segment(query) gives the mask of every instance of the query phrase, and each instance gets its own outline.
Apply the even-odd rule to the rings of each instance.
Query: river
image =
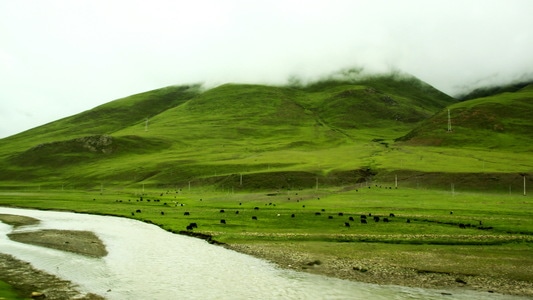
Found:
[[[281,269],[266,261],[213,245],[199,239],[169,233],[156,226],[125,218],[61,212],[6,208],[0,207],[0,213],[29,216],[42,221],[36,225],[18,227],[17,231],[48,229],[88,230],[96,233],[105,244],[109,254],[102,258],[93,258],[67,252],[10,241],[6,235],[13,231],[13,227],[0,222],[0,252],[12,255],[19,259],[29,262],[37,268],[77,284],[80,291],[94,293],[112,299],[319,299],[522,299],[526,298],[462,290],[437,290],[368,284]],[[453,295],[442,295],[449,292]]]

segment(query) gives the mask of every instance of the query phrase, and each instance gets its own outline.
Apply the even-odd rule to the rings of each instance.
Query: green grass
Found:
[[[89,213],[121,216],[156,224],[166,230],[174,232],[184,231],[188,223],[195,222],[199,227],[193,231],[211,235],[216,241],[234,244],[259,244],[269,247],[288,249],[296,247],[318,257],[333,257],[357,259],[373,258],[392,261],[397,266],[413,268],[421,271],[442,272],[457,272],[457,263],[461,263],[461,274],[479,274],[495,276],[507,276],[519,280],[533,281],[529,271],[533,264],[533,207],[527,197],[518,194],[510,195],[462,192],[453,193],[435,190],[400,188],[394,189],[360,187],[356,190],[350,189],[327,189],[283,190],[258,193],[245,193],[228,190],[219,190],[215,187],[193,187],[175,190],[163,189],[125,189],[107,189],[91,191],[55,190],[4,192],[0,193],[0,205],[74,211]],[[360,224],[360,215],[370,215],[381,217],[380,222],[375,222],[368,216],[368,224]],[[460,228],[459,224],[466,224],[466,228]],[[390,222],[382,222],[385,216]],[[350,223],[350,227],[345,227],[345,222]],[[415,258],[424,256],[424,261]],[[227,224],[220,224],[222,218]],[[349,217],[353,217],[355,221],[349,221]]]
[[[25,185],[82,188],[98,187],[103,182],[109,185],[135,186],[141,183],[172,187],[189,183],[239,189],[256,190],[287,187],[312,188],[317,176],[322,185],[335,186],[372,180],[390,184],[396,176],[411,186],[446,189],[454,182],[462,189],[480,190],[480,186],[500,192],[519,188],[515,174],[532,172],[533,158],[530,154],[530,139],[527,135],[529,90],[459,103],[416,79],[392,75],[345,81],[326,80],[304,87],[277,87],[258,85],[227,84],[202,92],[198,86],[169,87],[117,100],[88,111],[2,140],[0,144],[0,181],[5,188]],[[498,121],[506,126],[502,132],[483,127],[483,117],[471,118],[468,124],[459,122],[458,111],[464,111],[463,116],[476,115],[479,106],[493,114],[506,111]],[[454,116],[454,131],[451,135],[443,131],[446,121],[443,108],[449,104]],[[104,134],[109,134],[109,143],[91,148]],[[239,173],[249,180],[243,188],[235,178]],[[498,178],[497,184],[487,181],[487,177]],[[470,179],[465,182],[456,179],[463,175]],[[516,124],[526,124],[521,132]],[[149,126],[145,127],[145,118],[149,116]],[[395,140],[404,135],[402,142]],[[522,106],[512,109],[519,102]]]
[[[451,105],[445,110],[440,111],[434,116],[426,120],[417,128],[401,139],[412,145],[432,145],[448,147],[475,149],[484,149],[493,151],[504,150],[513,153],[531,152],[533,124],[531,122],[530,113],[533,109],[533,89],[529,85],[515,92],[508,92],[458,103]],[[447,132],[447,109],[450,109],[452,132]]]
[[[196,86],[169,87],[140,94],[113,101],[93,109],[28,131],[2,140],[0,144],[0,165],[3,170],[0,181],[10,186],[14,182],[30,182],[43,185],[51,184],[89,187],[103,181],[134,184],[138,182],[172,184],[238,173],[303,172],[320,175],[326,175],[333,172],[366,168],[381,151],[380,147],[409,132],[415,124],[455,100],[412,78],[408,79],[383,76],[356,81],[328,81],[320,90],[317,86],[299,87],[278,87],[258,85],[227,84],[205,91]],[[95,143],[103,135],[109,135],[111,139],[109,144],[94,148],[87,147],[87,136]],[[150,118],[146,128],[146,118]],[[371,140],[380,140],[382,144]]]
[[[12,300],[16,300],[31,299],[27,297],[21,297],[17,291],[12,288],[12,286],[2,281],[0,281],[0,299]]]
[[[481,243],[500,243],[500,239],[514,239],[513,233],[533,234],[533,222],[530,218],[533,209],[524,196],[477,193],[457,193],[429,190],[403,189],[386,189],[373,186],[341,192],[333,190],[312,190],[274,191],[267,193],[241,193],[229,190],[217,191],[213,189],[198,191],[196,187],[184,188],[179,191],[161,189],[161,193],[152,192],[143,194],[144,201],[139,201],[142,190],[116,191],[104,189],[102,194],[98,191],[93,192],[63,191],[5,192],[0,195],[0,204],[50,209],[61,209],[132,217],[131,213],[140,208],[144,212],[133,217],[162,224],[166,229],[180,231],[192,220],[205,220],[201,230],[217,232],[217,236],[224,238],[226,234],[234,237],[246,231],[262,232],[266,234],[293,233],[303,232],[307,235],[320,239],[322,235],[351,234],[382,235],[399,235],[401,241],[405,241],[404,235],[413,235],[412,243],[418,243],[419,236],[436,234],[457,241],[467,236],[488,238]],[[391,224],[369,222],[365,225],[359,223],[359,215],[371,213],[386,218],[391,212],[397,216],[390,218]],[[354,228],[343,228],[349,216],[357,217]],[[494,227],[490,231],[474,230],[479,224],[482,220],[484,227]],[[463,230],[458,227],[459,223],[472,224],[473,229]],[[221,226],[218,222],[222,217],[228,221],[227,226]],[[251,216],[257,216],[259,222],[251,222]],[[190,212],[190,217],[183,216],[184,211]],[[289,218],[294,213],[297,218]],[[412,223],[405,223],[408,218]],[[339,216],[339,211],[345,215]],[[455,240],[454,235],[460,236]],[[475,238],[472,243],[478,242]]]

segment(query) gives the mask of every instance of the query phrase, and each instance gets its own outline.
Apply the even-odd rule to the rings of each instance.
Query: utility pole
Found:
[[[150,119],[146,118],[145,125],[145,132],[148,131],[148,124],[149,120]]]
[[[452,196],[456,195],[455,194],[454,189],[454,185],[452,182],[451,186]]]
[[[520,173],[520,174],[522,177],[524,181],[524,197],[526,194],[526,173]]]
[[[450,109],[448,109],[448,130],[446,131],[451,132],[452,130],[451,120],[450,113]]]
[[[523,195],[526,196],[526,175],[528,174],[524,173],[520,173],[520,174],[523,178]]]

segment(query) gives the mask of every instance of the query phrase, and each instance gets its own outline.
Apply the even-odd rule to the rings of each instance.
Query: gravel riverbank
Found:
[[[343,279],[383,285],[396,285],[423,288],[442,289],[469,289],[482,292],[533,297],[533,283],[529,282],[512,280],[501,277],[476,276],[459,274],[428,272],[421,272],[415,269],[396,266],[387,261],[381,261],[377,259],[362,259],[356,260],[340,258],[332,256],[323,256],[318,259],[307,252],[300,246],[300,251],[294,248],[288,249],[269,243],[264,244],[242,244],[224,245],[230,249],[270,261],[280,266],[280,267]]]
[[[387,261],[381,261],[375,258],[356,260],[331,256],[323,256],[318,259],[301,248],[288,248],[271,243],[257,244],[224,244],[226,248],[273,262],[281,267],[301,271],[355,281],[379,284],[441,289],[469,289],[484,292],[533,297],[533,283],[513,280],[501,277],[476,276],[459,274],[431,272],[396,266]],[[35,269],[29,264],[4,254],[0,254],[0,280],[7,282],[25,295],[29,295],[34,291],[44,292],[48,299],[105,299],[100,296],[92,294],[84,295],[77,291],[75,286],[69,282]],[[82,231],[39,230],[39,231],[10,234],[10,238],[23,242],[34,244],[96,257],[106,256],[107,252],[104,245],[97,236],[90,232]],[[6,215],[0,215],[0,221],[16,226],[35,223],[35,219],[20,216]]]

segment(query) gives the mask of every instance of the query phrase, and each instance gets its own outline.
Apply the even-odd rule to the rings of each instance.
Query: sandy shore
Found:
[[[42,230],[22,232],[17,232],[8,234],[9,238],[15,241],[30,244],[47,247],[59,250],[95,257],[102,257],[107,255],[107,251],[102,241],[92,232],[87,231],[65,230],[50,230]],[[0,214],[0,221],[12,225],[16,228],[20,226],[37,224],[39,220],[30,217],[24,216],[5,214]]]
[[[59,230],[38,230],[40,231],[22,232],[8,234],[9,238],[15,241],[30,244],[47,247],[59,250],[66,251],[88,256],[97,257],[102,257],[107,255],[107,251],[103,243],[94,233],[87,231]]]

